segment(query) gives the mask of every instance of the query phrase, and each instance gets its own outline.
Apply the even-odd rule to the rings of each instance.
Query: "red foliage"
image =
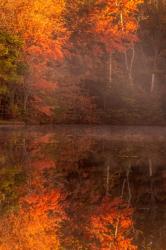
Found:
[[[127,205],[122,199],[118,198],[112,201],[109,197],[105,197],[102,202],[100,206],[96,211],[95,216],[94,214],[91,218],[91,225],[89,228],[92,239],[94,239],[98,242],[97,246],[94,242],[91,249],[95,249],[109,250],[107,249],[116,250],[136,250],[137,248],[132,242],[132,237],[130,236],[132,228],[133,223],[132,220],[132,209],[127,207]]]
[[[50,160],[40,159],[42,160],[39,160],[33,161],[31,167],[32,165],[32,168],[43,170],[53,168],[55,165],[54,161]]]

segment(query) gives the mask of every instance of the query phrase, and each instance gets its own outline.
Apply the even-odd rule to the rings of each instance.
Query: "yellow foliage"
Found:
[[[17,34],[21,36],[25,40],[25,44],[27,49],[33,45],[35,45],[46,50],[50,45],[53,41],[56,45],[60,46],[66,38],[66,31],[64,27],[62,16],[62,12],[64,11],[65,5],[64,0],[19,0],[15,1],[11,0],[0,0],[0,14],[1,12],[0,21],[0,28],[7,30],[11,33]],[[57,38],[53,40],[53,36]]]

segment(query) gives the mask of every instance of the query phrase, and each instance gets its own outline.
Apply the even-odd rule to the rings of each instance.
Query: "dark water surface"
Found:
[[[162,127],[74,127],[70,126],[54,127],[22,127],[0,127],[0,250],[105,250],[166,250],[166,128]]]

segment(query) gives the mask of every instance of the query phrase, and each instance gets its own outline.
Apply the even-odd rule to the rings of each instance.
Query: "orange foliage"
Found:
[[[51,50],[54,55],[54,48],[58,51],[58,47],[60,50],[65,38],[66,40],[67,33],[64,27],[63,22],[61,15],[63,11],[65,6],[64,1],[60,0],[24,0],[10,1],[2,0],[0,3],[0,7],[1,17],[0,16],[1,25],[0,26],[9,32],[17,34],[23,38],[25,42],[25,49],[26,53],[33,53],[38,54],[42,52],[43,53]]]
[[[7,0],[0,0],[0,29],[16,34],[24,40],[24,57],[29,66],[29,71],[25,83],[25,88],[29,96],[37,98],[39,95],[44,102],[39,102],[36,106],[40,116],[41,112],[47,118],[53,117],[53,113],[51,107],[57,105],[52,97],[51,105],[48,96],[53,92],[56,87],[55,72],[53,75],[53,82],[48,80],[49,70],[49,62],[52,61],[64,59],[64,54],[70,56],[70,51],[74,51],[71,45],[76,48],[90,48],[87,53],[92,53],[93,49],[97,55],[101,48],[101,43],[104,44],[107,51],[117,50],[122,51],[129,47],[133,41],[137,40],[136,32],[138,28],[138,23],[136,19],[139,4],[144,0],[95,0],[97,1],[73,0],[69,1],[63,0],[19,0],[15,1]],[[96,106],[92,97],[90,100],[89,96],[81,94],[80,86],[72,85],[75,80],[67,78],[70,87],[61,86],[62,91],[60,103],[67,111],[63,118],[62,116],[61,123],[68,119],[67,113],[72,116],[68,111],[69,107],[74,110],[75,106],[81,109],[76,114],[82,114],[74,120],[80,120],[84,122],[96,122],[96,115],[93,116]],[[84,77],[88,76],[89,73],[85,72]],[[33,101],[29,104],[33,107]],[[66,73],[62,71],[62,76]],[[90,113],[86,111],[90,109]],[[31,98],[32,101],[35,99]]]
[[[33,150],[37,147],[42,143],[48,143],[50,140],[50,134],[39,137],[35,140],[29,149],[31,152],[31,164],[29,165],[27,182],[22,188],[22,196],[19,200],[18,208],[16,212],[11,210],[8,214],[6,214],[0,217],[0,250],[53,250],[51,249],[57,250],[61,249],[59,240],[61,223],[66,217],[62,203],[64,196],[62,192],[57,188],[50,188],[44,175],[43,170],[50,168],[54,168],[54,162],[51,160],[46,160],[40,150],[34,152]]]
[[[47,250],[53,249],[57,250],[60,249],[60,245],[57,234],[60,223],[64,216],[62,208],[59,203],[61,198],[61,196],[58,190],[55,190],[49,193],[44,193],[41,195],[35,195],[33,194],[23,198],[20,202],[20,209],[17,213],[13,213],[5,216],[1,218],[0,227],[1,240],[0,245],[0,250],[11,250],[15,249],[22,250]]]
[[[109,250],[107,249],[116,250],[136,250],[137,248],[132,242],[132,238],[128,235],[130,235],[133,223],[132,220],[132,210],[131,208],[127,208],[126,205],[123,200],[119,199],[118,198],[113,201],[111,201],[107,196],[102,202],[101,206],[97,209],[96,214],[91,217],[91,222],[90,231],[91,237],[97,241],[99,245],[98,249],[96,244],[92,244],[92,249],[96,249]]]
[[[0,3],[0,29],[7,31],[12,34],[17,35],[23,39],[24,43],[24,58],[29,67],[28,77],[26,78],[25,87],[26,90],[30,96],[42,96],[41,90],[48,91],[42,97],[45,103],[37,104],[37,111],[48,116],[52,116],[51,108],[45,100],[49,93],[55,88],[55,84],[44,79],[45,79],[45,74],[47,70],[47,62],[52,59],[63,59],[63,51],[62,53],[64,42],[65,44],[67,40],[69,35],[65,27],[64,22],[62,16],[65,6],[65,1],[61,0],[19,0],[15,1],[7,0],[2,0]]]
[[[42,162],[42,166],[40,166],[41,162],[39,161],[38,163],[41,168],[36,167],[37,162],[35,160],[32,165],[32,173],[30,174],[28,182],[25,187],[23,187],[24,192],[24,196],[20,198],[19,203],[18,211],[16,212],[12,211],[8,214],[1,217],[0,228],[0,233],[1,237],[0,242],[0,250],[11,250],[15,249],[22,250],[49,250],[53,249],[58,250],[60,249],[59,234],[59,229],[62,221],[64,220],[65,216],[64,210],[61,204],[61,202],[64,198],[62,193],[58,189],[54,188],[54,189],[45,188],[44,184],[45,180],[40,170],[43,170],[43,165],[52,165],[53,168],[53,162]],[[35,164],[35,169],[33,168],[33,164]]]
[[[138,22],[136,18],[138,11],[139,4],[143,2],[142,0],[114,0],[101,0],[94,10],[91,16],[91,21],[94,25],[94,30],[98,35],[101,41],[105,43],[107,51],[118,50],[124,50],[126,46],[132,42],[137,40],[136,32],[138,28]]]

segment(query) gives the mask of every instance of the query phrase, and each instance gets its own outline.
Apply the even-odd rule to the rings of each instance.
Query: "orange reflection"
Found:
[[[91,245],[91,249],[95,249],[109,250],[107,249],[116,250],[136,250],[137,248],[132,241],[132,227],[133,223],[132,218],[132,209],[128,207],[126,203],[120,198],[117,198],[112,201],[109,197],[105,197],[102,202],[100,206],[96,210],[96,214],[91,217],[91,221],[90,232],[92,239],[95,239],[97,243]]]

